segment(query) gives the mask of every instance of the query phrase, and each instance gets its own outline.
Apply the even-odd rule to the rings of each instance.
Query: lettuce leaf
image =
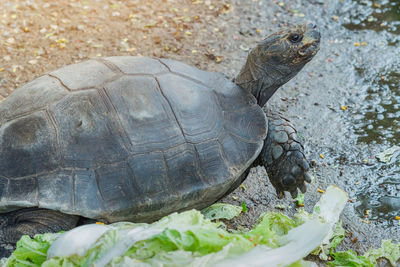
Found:
[[[275,212],[267,212],[262,215],[258,221],[258,224],[255,225],[252,230],[245,234],[248,239],[253,241],[256,244],[261,244],[266,245],[270,247],[275,248],[279,246],[278,237],[282,236],[287,234],[289,230],[297,226],[295,222],[287,216],[281,213]]]
[[[329,254],[333,253],[336,249],[337,246],[342,242],[346,235],[346,231],[342,226],[342,224],[340,220],[336,225],[332,235],[328,244],[321,244],[320,247],[315,250],[310,254],[318,256],[321,260],[326,261],[328,260]]]
[[[375,265],[369,260],[363,256],[359,256],[354,252],[351,250],[347,250],[349,251],[343,251],[331,253],[331,255],[334,259],[334,261],[328,262],[327,263],[332,266],[338,266],[359,267],[372,267]]]
[[[242,212],[243,208],[243,207],[233,205],[224,203],[216,203],[206,208],[201,211],[201,212],[207,220],[208,219],[212,220],[225,219],[230,220],[237,216]]]
[[[304,199],[305,195],[302,193],[301,193],[293,200],[295,200],[297,205],[300,206],[304,206]]]
[[[370,249],[363,255],[373,263],[376,264],[376,260],[380,258],[385,258],[389,260],[392,265],[392,266],[396,266],[397,261],[399,261],[400,257],[400,243],[394,244],[396,243],[392,243],[392,240],[388,239],[390,240],[383,240],[382,243],[381,247],[377,249]]]
[[[50,246],[59,235],[60,234],[54,234],[48,233],[46,234],[42,234],[36,235],[33,239],[26,235],[21,237],[21,239],[17,242],[16,249],[8,260],[5,265],[6,267],[25,266],[40,267],[42,263],[46,260],[48,250]]]
[[[390,240],[382,240],[381,248],[375,249],[370,249],[362,256],[357,254],[351,250],[345,251],[340,251],[332,252],[332,249],[336,248],[337,243],[334,240],[332,247],[330,255],[335,259],[327,263],[332,266],[340,266],[361,267],[376,266],[378,258],[385,258],[389,261],[392,266],[398,266],[396,265],[400,258],[400,243],[395,244]]]

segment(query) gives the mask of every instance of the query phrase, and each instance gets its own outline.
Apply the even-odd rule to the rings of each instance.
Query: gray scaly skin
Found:
[[[262,107],[279,87],[296,75],[301,69],[318,52],[320,36],[314,25],[308,24],[283,30],[270,36],[260,43],[250,52],[246,63],[235,80],[238,85],[251,93],[256,97],[258,104]],[[297,133],[289,121],[279,114],[268,111],[266,115],[268,119],[268,130],[263,149],[255,163],[266,167],[270,180],[276,189],[279,197],[283,197],[283,191],[289,191],[294,197],[297,193],[297,188],[305,192],[305,181],[309,182],[308,170],[309,166],[303,152],[303,148],[298,141]],[[83,222],[79,216],[65,214],[58,211],[36,208],[25,208],[0,214],[0,257],[9,256],[14,248],[17,240],[24,234],[32,236],[38,233],[49,232],[56,232],[70,229]],[[249,169],[239,177],[234,185],[232,185],[231,190],[235,189],[239,182],[246,178]]]
[[[301,192],[305,194],[306,188],[304,181],[311,182],[311,177],[308,172],[309,170],[309,165],[304,154],[304,148],[300,142],[298,137],[297,132],[288,119],[284,118],[280,113],[269,111],[267,112],[268,122],[268,134],[264,142],[264,146],[260,156],[262,164],[266,169],[270,180],[277,192],[278,198],[283,198],[284,194],[284,191],[289,191],[294,199],[297,195],[297,188],[300,188]]]
[[[234,81],[239,85],[253,94],[256,98],[259,105],[263,107],[276,90],[297,74],[303,67],[306,63],[310,61],[319,50],[320,34],[316,29],[316,26],[312,24],[304,24],[280,31],[271,35],[249,52],[249,55],[245,64]],[[307,191],[304,182],[311,182],[309,172],[309,165],[304,155],[304,149],[299,140],[297,132],[288,120],[278,113],[267,111],[266,115],[268,119],[268,132],[267,137],[264,142],[264,147],[256,163],[265,166],[270,180],[277,192],[278,197],[282,199],[284,191],[289,191],[293,197],[297,197],[297,187],[303,192]]]
[[[13,250],[15,250],[16,244],[22,235],[28,235],[32,237],[37,234],[47,233],[51,232],[55,233],[72,229],[78,224],[79,216],[68,215],[57,211],[44,209],[32,208],[27,208],[0,214],[0,258],[10,256]]]

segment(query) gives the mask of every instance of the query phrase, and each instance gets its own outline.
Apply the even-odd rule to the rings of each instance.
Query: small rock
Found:
[[[247,52],[248,51],[251,49],[249,47],[242,44],[241,46],[240,44],[240,49]]]
[[[12,37],[9,38],[5,41],[10,44],[14,44],[15,43],[15,39]]]
[[[310,161],[310,167],[315,167],[317,164],[316,159],[315,161],[314,159]]]

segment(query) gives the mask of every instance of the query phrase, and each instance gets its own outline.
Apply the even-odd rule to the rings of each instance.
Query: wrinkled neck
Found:
[[[278,88],[289,80],[296,74],[297,74],[298,70],[293,70],[286,66],[275,66],[266,64],[262,64],[258,62],[256,57],[249,55],[247,59],[246,63],[241,70],[234,80],[234,82],[243,88],[251,93],[257,100],[258,105],[263,107],[267,101],[271,98]]]

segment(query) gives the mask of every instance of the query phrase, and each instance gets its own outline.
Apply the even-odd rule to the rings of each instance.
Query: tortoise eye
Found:
[[[297,43],[301,41],[302,40],[302,36],[299,34],[292,34],[289,36],[289,40],[293,43]]]

